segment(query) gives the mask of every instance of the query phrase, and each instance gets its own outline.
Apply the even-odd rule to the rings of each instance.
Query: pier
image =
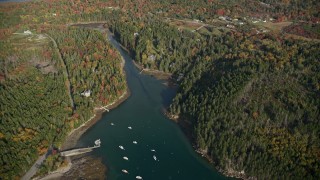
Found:
[[[93,147],[81,148],[80,148],[69,150],[64,151],[60,152],[60,155],[66,157],[78,155],[83,154],[89,152],[93,151],[92,150],[100,147],[101,143],[100,139],[99,139],[95,141],[95,145]]]

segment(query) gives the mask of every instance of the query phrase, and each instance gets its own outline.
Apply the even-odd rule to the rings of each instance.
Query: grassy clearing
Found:
[[[16,67],[8,74],[11,78],[15,77],[20,74],[26,73],[26,71],[31,71],[35,68],[39,70],[44,74],[53,73],[57,72],[55,65],[56,64],[52,59],[52,50],[50,46],[50,39],[46,36],[42,34],[34,34],[14,33],[8,40],[6,43],[10,45],[13,49],[12,55],[6,60],[9,62],[16,62]]]
[[[305,41],[309,41],[320,42],[320,39],[314,39],[301,36],[293,34],[286,33],[285,36],[286,38],[291,39],[301,40]]]
[[[231,30],[225,27],[225,25],[226,23],[217,22],[214,26],[211,25],[202,27],[200,26],[206,25],[203,23],[190,20],[183,20],[171,19],[169,23],[169,24],[178,28],[179,29],[184,30],[188,30],[193,32],[197,31],[200,34],[214,34],[218,36],[219,36],[223,33],[221,32],[228,32]],[[199,28],[201,29],[198,29]]]
[[[30,34],[18,33],[14,33],[9,39],[9,40],[12,44],[12,45],[16,46],[20,48],[29,49],[40,49],[44,47],[44,46],[48,46],[48,44],[50,41],[45,35],[41,34]]]
[[[177,20],[172,20],[169,24],[177,27],[178,28],[193,31],[191,30],[195,30],[200,27],[201,27],[201,24],[188,22]]]
[[[281,22],[277,23],[269,22],[263,23],[265,22],[261,22],[257,23],[258,26],[262,26],[276,32],[280,32],[283,28],[292,24],[292,22]]]

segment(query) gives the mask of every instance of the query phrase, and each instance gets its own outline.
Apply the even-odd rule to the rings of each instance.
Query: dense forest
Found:
[[[277,34],[261,34],[253,36],[237,32],[224,32],[220,35],[204,35],[187,31],[179,31],[174,27],[154,19],[142,21],[135,20],[119,21],[116,16],[109,24],[110,29],[116,34],[118,38],[135,56],[135,60],[146,68],[157,69],[174,74],[179,84],[179,91],[169,109],[172,117],[177,117],[190,126],[194,140],[200,151],[208,155],[225,173],[241,172],[247,175],[262,178],[277,178],[284,179],[289,177],[298,179],[305,178],[318,179],[320,170],[319,158],[320,148],[319,134],[320,84],[319,42],[306,42],[289,39],[284,39]]]
[[[319,120],[320,98],[320,60],[319,25],[319,1],[285,0],[280,1],[270,0],[257,1],[253,0],[195,0],[191,3],[187,0],[160,1],[128,0],[121,1],[105,0],[80,1],[76,0],[46,0],[21,3],[8,3],[0,4],[0,164],[0,179],[11,179],[20,177],[40,155],[45,154],[51,145],[59,147],[67,133],[80,125],[93,115],[95,107],[105,105],[113,101],[126,91],[120,56],[108,43],[103,33],[97,31],[66,26],[67,23],[86,21],[106,21],[106,25],[130,52],[138,63],[144,68],[155,69],[171,73],[179,86],[179,90],[172,104],[168,110],[171,116],[188,125],[198,150],[209,156],[222,171],[231,174],[236,172],[260,178],[299,179],[320,179],[320,124]],[[54,162],[60,157],[52,156],[47,161],[43,171],[49,171],[58,165]],[[294,23],[282,30],[276,22]],[[262,26],[253,21],[271,21]],[[287,34],[298,35],[294,38],[288,38]],[[32,34],[22,33],[26,30],[31,30]],[[187,23],[179,20],[188,20],[193,22]]]
[[[101,106],[106,105],[114,101],[126,91],[126,84],[124,76],[122,72],[122,60],[117,52],[107,41],[105,35],[96,30],[91,30],[75,27],[65,28],[57,30],[53,29],[49,31],[50,35],[55,38],[63,60],[66,64],[66,68],[70,78],[72,97],[74,101],[75,109],[73,117],[80,117],[76,119],[77,124],[81,124],[91,116],[93,115],[92,109],[96,106]],[[84,98],[84,93],[87,92],[93,95],[88,98]],[[79,118],[81,122],[77,122]]]
[[[20,176],[36,160],[39,155],[45,154],[50,146],[59,147],[69,131],[76,128],[94,115],[94,108],[109,104],[114,101],[126,91],[126,84],[122,68],[122,60],[117,52],[107,41],[105,35],[95,30],[91,30],[74,27],[56,27],[47,30],[47,34],[38,34],[34,32],[30,34],[20,33],[14,34],[9,38],[1,41],[1,50],[0,83],[0,115],[1,119],[0,134],[0,163],[1,167],[0,178],[9,179]],[[53,162],[46,170],[50,170],[58,165]],[[70,80],[70,88],[65,84]],[[50,161],[58,157],[53,157],[46,160]],[[71,100],[68,96],[70,90]],[[51,41],[50,36],[55,37]],[[54,43],[57,42],[57,48]]]
[[[60,63],[57,59],[57,54],[54,53],[53,46],[50,42],[39,44],[37,47],[27,42],[25,37],[18,37],[5,42],[1,41],[1,49],[7,49],[1,55],[0,109],[1,113],[0,139],[1,157],[0,162],[1,166],[0,177],[4,179],[10,179],[18,175],[37,159],[38,155],[44,154],[52,143],[58,143],[65,136],[66,130],[65,122],[71,113],[67,96],[64,84],[64,78],[61,69],[59,69]],[[57,138],[58,133],[61,137]]]

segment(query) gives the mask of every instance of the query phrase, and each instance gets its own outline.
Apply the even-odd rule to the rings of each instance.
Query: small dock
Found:
[[[109,112],[109,109],[107,107],[103,107],[103,109],[108,112]]]
[[[80,148],[69,150],[64,151],[60,152],[60,155],[66,157],[78,155],[86,153],[93,151],[93,149],[99,148],[101,144],[101,143],[100,139],[99,139],[95,141],[95,145],[93,147],[81,148]]]

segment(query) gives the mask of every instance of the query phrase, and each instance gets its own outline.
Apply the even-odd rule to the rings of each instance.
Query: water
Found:
[[[175,94],[175,89],[163,85],[163,81],[158,80],[150,76],[139,74],[139,72],[134,66],[128,54],[120,48],[119,44],[109,35],[110,41],[119,51],[126,61],[125,68],[129,88],[131,92],[131,96],[126,101],[116,108],[103,115],[102,119],[89,129],[79,140],[78,145],[84,147],[93,145],[94,140],[101,139],[102,143],[101,147],[93,151],[93,156],[99,157],[108,168],[107,178],[111,180],[118,180],[135,179],[136,176],[140,176],[146,180],[196,180],[227,179],[217,172],[214,167],[201,158],[192,148],[190,144],[182,132],[176,124],[164,116],[161,111],[165,106],[169,105]],[[126,169],[130,174],[123,173],[122,169]],[[118,148],[121,144],[125,150]],[[123,159],[124,156],[128,157],[128,161]],[[156,155],[157,161],[152,157]],[[137,145],[132,142],[137,140]],[[157,152],[151,152],[152,148]],[[132,129],[128,129],[129,125]],[[115,124],[112,127],[111,123]]]

